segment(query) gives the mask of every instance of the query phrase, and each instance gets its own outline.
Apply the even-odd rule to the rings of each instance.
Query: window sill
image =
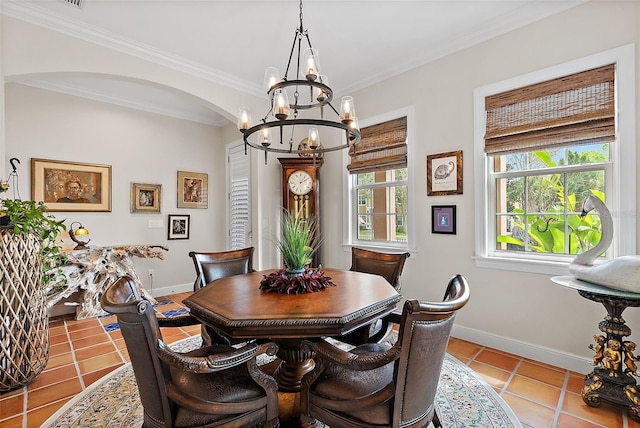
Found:
[[[474,257],[476,267],[483,268],[504,270],[550,275],[567,275],[569,263],[564,261],[536,260],[515,258],[501,257]]]
[[[411,249],[406,245],[399,245],[385,244],[353,243],[342,243],[343,251],[347,252],[351,252],[351,248],[354,247],[365,249],[373,251],[384,252],[409,252],[413,254],[417,252],[415,249]]]

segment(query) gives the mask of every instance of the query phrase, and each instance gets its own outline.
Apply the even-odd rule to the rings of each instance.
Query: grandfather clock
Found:
[[[319,169],[323,163],[323,158],[292,157],[287,158],[277,158],[283,167],[282,180],[283,208],[289,211],[297,212],[305,218],[315,217],[317,224],[317,233],[320,234],[320,219],[319,192],[320,188]],[[313,255],[312,266],[316,267],[320,265],[320,257],[319,250]]]

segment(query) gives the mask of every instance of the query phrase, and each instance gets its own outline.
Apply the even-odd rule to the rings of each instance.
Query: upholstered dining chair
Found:
[[[249,343],[238,349],[225,345],[215,345],[184,353],[175,352],[164,343],[155,312],[150,302],[141,298],[132,279],[128,277],[120,277],[101,296],[101,304],[104,310],[116,315],[132,364],[144,412],[144,427],[242,427],[259,425],[270,428],[279,426],[277,388],[275,380],[260,370],[256,362],[256,356],[263,352],[273,354],[277,349],[276,345]]]
[[[406,259],[410,256],[410,252],[398,253],[386,253],[368,250],[356,247],[352,247],[352,262],[350,270],[353,271],[381,275],[399,292],[401,288],[400,279]],[[342,337],[340,340],[353,345],[358,345],[369,342],[378,342],[390,332],[390,325],[387,321],[377,320],[367,326],[362,327]]]
[[[315,368],[303,377],[300,397],[301,425],[309,428],[316,419],[334,427],[423,427],[433,422],[436,427],[441,426],[438,416],[435,411],[434,401],[440,374],[456,312],[469,301],[469,287],[464,277],[456,275],[449,281],[443,302],[406,301],[399,319],[396,312],[389,316],[399,323],[398,338],[395,344],[368,343],[354,348],[347,352],[324,340],[303,343],[316,353]]]
[[[192,258],[196,272],[196,279],[194,283],[194,292],[219,278],[248,273],[254,271],[253,266],[253,257],[254,247],[248,247],[243,249],[218,252],[198,252],[192,251],[188,254]],[[203,324],[201,330],[201,334],[203,338],[203,342],[208,345],[215,343],[230,344],[239,344],[247,340],[235,340],[221,334],[209,327]]]
[[[254,247],[248,247],[243,249],[218,252],[198,252],[192,251],[188,254],[193,260],[194,265],[197,277],[194,283],[194,292],[217,279],[234,275],[247,273],[253,271],[253,257]]]

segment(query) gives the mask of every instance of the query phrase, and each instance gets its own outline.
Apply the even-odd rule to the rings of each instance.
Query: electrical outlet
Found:
[[[153,277],[154,275],[154,271],[153,269],[149,269],[148,271],[148,275],[149,277]]]

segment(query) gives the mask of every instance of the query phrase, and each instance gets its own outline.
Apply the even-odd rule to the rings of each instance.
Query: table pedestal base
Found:
[[[592,407],[599,407],[602,401],[606,401],[612,404],[628,408],[628,413],[630,417],[636,421],[640,422],[640,394],[637,389],[636,380],[630,375],[625,373],[618,377],[611,377],[606,369],[597,367],[594,371],[588,374],[585,379],[585,385],[581,392],[583,400],[586,404]]]
[[[637,344],[624,338],[631,335],[631,330],[622,317],[622,313],[628,306],[640,306],[640,300],[608,295],[598,294],[579,289],[579,294],[590,300],[602,303],[607,311],[607,316],[599,323],[598,328],[603,334],[594,336],[596,344],[588,347],[594,351],[593,364],[597,367],[585,377],[585,385],[581,392],[584,403],[592,407],[598,407],[602,401],[627,408],[629,416],[636,421],[640,422],[640,395],[636,382],[638,357],[634,356]]]
[[[297,339],[278,339],[274,340],[279,348],[277,355],[282,361],[273,374],[279,386],[279,391],[288,392],[300,392],[301,380],[303,376],[314,368],[315,364],[313,360],[315,353],[311,351],[303,351],[300,346],[301,340]]]

